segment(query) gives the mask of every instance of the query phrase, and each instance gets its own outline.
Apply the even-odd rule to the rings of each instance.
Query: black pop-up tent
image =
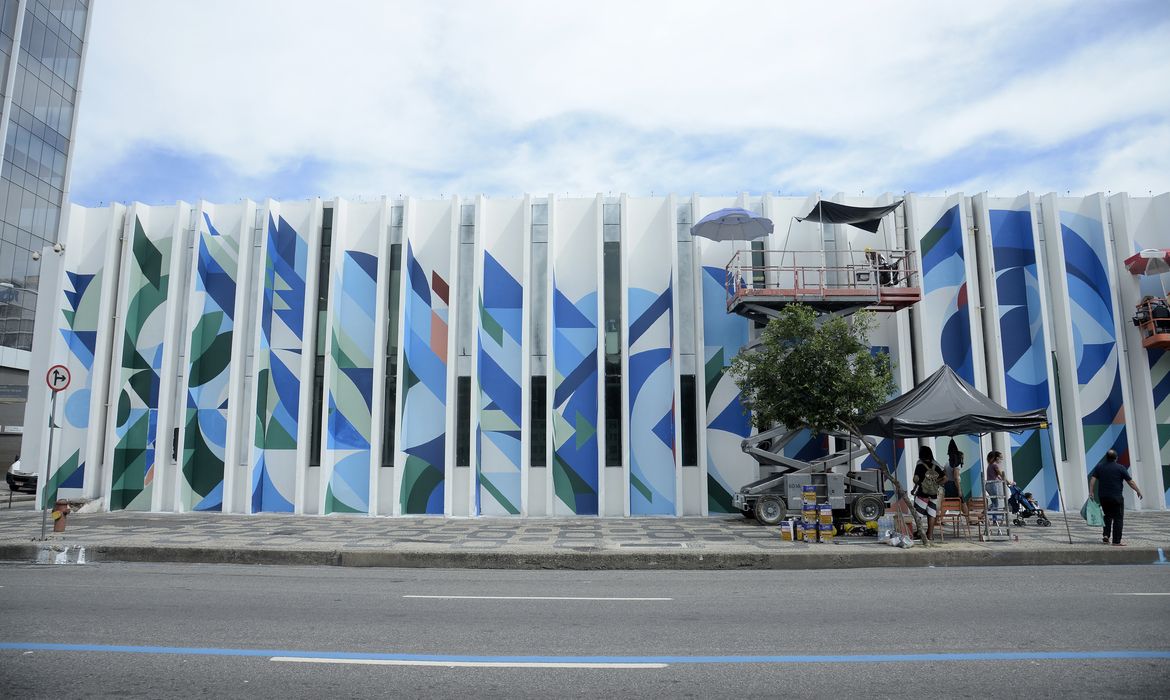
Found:
[[[893,204],[879,207],[856,207],[822,200],[818,200],[813,209],[806,215],[802,217],[793,217],[798,221],[808,221],[832,224],[848,224],[874,233],[878,231],[882,218],[902,204],[901,200]]]
[[[895,438],[912,438],[983,434],[991,432],[1017,432],[1028,429],[1047,427],[1047,416],[1044,408],[1026,412],[1012,412],[978,391],[955,373],[950,367],[945,365],[909,391],[879,407],[858,429],[862,434]],[[1057,471],[1056,482],[1067,531],[1067,510],[1064,506],[1062,489]],[[1068,542],[1072,544],[1071,533]]]
[[[975,389],[946,365],[909,391],[879,407],[859,428],[862,434],[895,438],[902,437],[931,437],[981,434],[991,432],[1017,432],[1027,429],[1041,427],[1047,423],[1046,411],[1042,409],[1025,412],[1011,412]]]

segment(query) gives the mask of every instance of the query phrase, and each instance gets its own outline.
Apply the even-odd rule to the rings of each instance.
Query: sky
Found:
[[[1156,194],[1170,190],[1170,2],[1059,0],[953,2],[545,1],[423,1],[104,0],[93,11],[77,127],[70,198],[83,205],[136,200],[151,204],[273,198],[557,194],[843,194],[987,192],[996,197],[1032,192]]]

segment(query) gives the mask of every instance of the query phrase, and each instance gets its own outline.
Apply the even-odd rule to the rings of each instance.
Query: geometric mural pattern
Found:
[[[333,286],[335,297],[326,370],[329,374],[330,388],[327,401],[327,447],[334,461],[325,496],[325,512],[366,513],[369,509],[371,442],[376,315],[376,293],[379,262],[375,254],[354,250],[343,250],[341,257],[341,268],[334,273]]]
[[[668,200],[631,200],[621,227],[619,292],[625,318],[615,326],[601,321],[606,233],[603,205],[597,198],[552,199],[548,208],[546,269],[524,228],[523,199],[508,205],[511,219],[495,216],[496,201],[475,227],[458,227],[451,201],[407,201],[400,297],[378,285],[383,247],[391,233],[382,212],[337,201],[331,265],[316,260],[322,203],[272,203],[251,247],[242,218],[254,208],[201,207],[194,232],[185,231],[187,206],[73,209],[49,305],[57,327],[39,335],[33,365],[61,362],[70,369],[73,383],[56,397],[53,456],[46,468],[48,396],[29,402],[38,419],[25,426],[28,459],[46,469],[41,498],[105,497],[109,509],[201,511],[370,513],[515,515],[529,511],[557,516],[621,512],[622,504],[634,515],[697,511],[731,513],[731,496],[760,470],[739,444],[754,433],[727,368],[749,340],[750,321],[726,312],[727,263],[745,245],[702,240],[679,246],[699,262],[698,289],[676,288]],[[1084,459],[1091,469],[1110,448],[1137,462],[1135,477],[1144,488],[1161,476],[1167,489],[1143,508],[1170,506],[1170,352],[1138,347],[1119,299],[1164,292],[1158,276],[1130,279],[1119,248],[1165,247],[1170,198],[1055,198],[1057,213],[1039,230],[1029,201],[956,197],[914,199],[923,294],[910,319],[886,317],[868,337],[873,353],[889,349],[894,363],[916,361],[926,373],[945,363],[976,387],[994,385],[1010,410],[1045,410],[1058,380],[1075,398],[1079,439],[1061,439],[1068,464],[1052,451],[1060,426],[1008,436],[1013,477],[1047,507],[1056,506],[1056,470]],[[675,333],[700,341],[693,360],[703,362],[702,481],[677,466],[675,384],[688,381],[673,360]],[[625,336],[622,471],[601,465],[601,354],[610,350],[602,339]],[[547,410],[552,461],[529,472],[521,438],[540,417],[527,422],[529,362],[535,374],[551,374]],[[393,474],[371,472],[381,457],[382,420],[373,422],[374,387],[386,387],[381,353],[402,351],[384,365],[402,372],[396,409],[387,411]],[[470,416],[447,401],[455,376],[447,344],[475,350],[458,364],[473,379]],[[446,426],[468,427],[474,471],[446,484],[449,453],[466,454]],[[965,489],[975,487],[989,440],[954,436],[966,456]],[[473,334],[462,337],[449,316],[450,294],[474,279],[480,282],[462,320]],[[804,432],[784,447],[786,456],[807,459],[825,455],[833,441]],[[377,347],[386,292],[402,310],[401,338]],[[549,286],[547,328],[523,302],[527,277]],[[1154,419],[1139,462],[1127,443],[1126,408],[1137,411],[1137,428]],[[1054,364],[1047,339],[1053,318],[1069,323],[1055,335],[1073,359]],[[310,352],[323,348],[324,394],[315,394]],[[982,281],[984,302],[996,296],[995,316],[984,316],[967,290]],[[886,461],[906,459],[904,445],[880,440],[875,448]],[[225,450],[241,439],[249,462],[235,470]],[[1127,379],[1144,389],[1153,395],[1122,401]],[[1038,229],[1044,236],[1056,268],[1043,270]],[[972,236],[968,216],[988,222],[985,238]],[[687,318],[692,293],[702,296],[698,316]],[[192,277],[185,287],[168,276],[172,268]],[[329,297],[328,313],[314,316],[318,297]],[[328,270],[328,290],[316,288],[318,270]],[[946,437],[935,440],[936,456],[946,461]],[[236,369],[251,354],[251,381]],[[1125,226],[1104,221],[1106,203]],[[674,327],[675,315],[703,329]],[[874,460],[859,451],[856,462],[869,469]],[[319,469],[307,443],[321,447]],[[548,341],[534,356],[529,340]],[[1061,472],[1065,485],[1084,477]],[[308,416],[311,396],[321,410]],[[679,347],[684,367],[693,358]]]
[[[1020,412],[1049,408],[1049,360],[1045,349],[1044,320],[1040,299],[1040,284],[1030,210],[993,210],[989,212],[992,249],[994,261],[994,288],[998,305],[1006,403],[1009,410]],[[1054,457],[1048,428],[1010,433],[1013,477],[1023,490],[1032,492],[1039,502],[1052,509],[1059,507]]]
[[[256,428],[250,490],[252,512],[293,512],[298,446],[297,442],[301,387],[300,372],[305,323],[308,246],[306,240],[281,216],[274,218],[270,213],[267,224],[267,240],[264,254],[259,346],[256,355]]]
[[[207,212],[203,212],[197,239],[194,302],[201,310],[190,333],[190,350],[188,360],[184,441],[182,457],[182,483],[180,495],[183,510],[206,511],[222,511],[226,438],[228,426],[228,402],[237,286],[236,279],[240,243],[235,236],[223,236],[216,228]]]
[[[674,372],[672,358],[674,333],[673,314],[673,281],[668,277],[666,288],[659,292],[631,286],[628,292],[628,302],[631,321],[629,325],[629,345],[630,507],[632,515],[674,515],[676,507]]]
[[[552,472],[554,497],[559,504],[574,515],[596,515],[599,511],[599,466],[597,432],[598,410],[598,293],[592,291],[573,301],[562,292],[554,275],[553,290],[553,352],[555,372],[553,410],[550,417],[553,423],[554,446]]]
[[[1170,507],[1170,351],[1151,348],[1146,351],[1150,375],[1157,443],[1159,448],[1159,464],[1161,469],[1164,489],[1163,504]],[[1145,275],[1137,277],[1140,296],[1160,296],[1164,295],[1163,284],[1165,279],[1164,275]],[[1158,245],[1144,245],[1153,242],[1133,240],[1134,247],[1130,254],[1137,253],[1146,248],[1159,247]]]
[[[729,251],[723,256],[724,246],[713,246],[703,243],[704,250],[713,247],[718,249],[703,257],[722,262],[717,266],[704,264],[701,269],[704,341],[704,378],[706,409],[706,432],[708,512],[712,515],[739,512],[732,504],[732,495],[743,486],[757,479],[757,463],[741,451],[740,442],[752,434],[751,418],[740,401],[741,392],[726,370],[748,340],[749,320],[726,312],[726,290],[730,274],[723,266],[730,257]]]
[[[1170,351],[1151,349],[1147,351],[1151,377],[1153,399],[1158,442],[1160,453],[1160,462],[1165,490],[1163,496],[1165,505],[1170,506]]]
[[[120,371],[116,379],[119,389],[115,425],[115,446],[113,452],[110,510],[150,510],[158,447],[158,424],[160,377],[165,341],[164,325],[169,284],[169,269],[172,239],[165,235],[156,241],[148,237],[139,218],[135,216],[128,273],[123,284],[128,291],[129,301],[124,320],[125,329],[122,345]]]
[[[518,515],[521,511],[521,490],[522,360],[525,350],[523,339],[523,288],[517,279],[488,251],[483,250],[483,285],[479,295],[478,366],[479,392],[479,418],[476,436],[478,460],[477,512],[486,515]]]
[[[415,254],[412,242],[408,240],[405,264],[403,364],[402,433],[402,450],[407,456],[403,469],[400,494],[401,511],[405,514],[443,514],[445,501],[447,369],[450,288],[448,282],[434,269],[428,277]]]
[[[922,261],[922,279],[923,299],[921,311],[924,325],[923,336],[925,344],[932,345],[932,338],[937,338],[937,351],[942,363],[955,371],[963,379],[975,387],[973,344],[963,232],[960,223],[959,205],[946,210],[921,238],[919,248]],[[981,445],[978,436],[953,436],[957,448],[964,453],[964,467],[961,480],[964,496],[970,496],[974,485],[981,482],[979,477],[982,467]],[[947,454],[936,449],[935,459],[945,465]],[[926,372],[935,371],[927,362]]]
[[[1103,460],[1106,450],[1115,449],[1120,463],[1128,465],[1130,461],[1127,442],[1117,339],[1109,276],[1106,267],[1106,243],[1102,221],[1098,218],[1068,211],[1060,211],[1060,218],[1066,268],[1073,340],[1077,365],[1076,372],[1081,405],[1086,467],[1090,469]]]
[[[66,288],[62,292],[65,304],[60,310],[64,321],[58,328],[68,352],[65,362],[71,372],[71,384],[58,394],[57,401],[62,406],[56,419],[63,429],[58,438],[59,456],[51,467],[50,477],[42,489],[42,508],[56,501],[60,488],[83,488],[86,462],[82,456],[88,434],[90,405],[92,393],[91,381],[99,327],[101,292],[105,275],[101,267],[104,258],[99,254],[88,257],[80,256],[73,268],[83,267],[95,270],[89,274],[65,269]]]

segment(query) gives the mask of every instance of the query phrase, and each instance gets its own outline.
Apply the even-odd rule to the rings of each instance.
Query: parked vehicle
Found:
[[[876,470],[848,471],[854,459],[863,449],[855,439],[843,434],[834,435],[847,443],[845,449],[810,463],[785,456],[782,449],[801,431],[777,428],[751,437],[742,442],[742,450],[756,459],[765,475],[760,479],[744,486],[733,497],[733,505],[749,518],[754,518],[766,525],[776,525],[790,514],[799,516],[802,503],[803,486],[814,486],[818,502],[831,504],[835,521],[862,523],[878,520],[889,504],[883,472]]]
[[[6,474],[6,481],[11,491],[25,491],[36,494],[38,482],[38,475],[36,472],[26,471],[21,468],[21,463],[19,455],[9,468]]]

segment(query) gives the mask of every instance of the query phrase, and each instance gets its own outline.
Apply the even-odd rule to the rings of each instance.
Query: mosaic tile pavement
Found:
[[[778,530],[738,516],[666,518],[656,517],[622,519],[458,518],[431,517],[385,518],[346,515],[302,516],[284,514],[238,515],[211,513],[185,514],[142,513],[123,511],[113,513],[71,514],[64,534],[50,534],[50,539],[81,545],[240,548],[287,550],[384,550],[534,552],[546,551],[621,552],[679,550],[705,552],[777,552],[832,548],[834,554],[882,548],[873,537],[839,536],[832,545],[783,542]],[[1011,529],[1017,540],[983,542],[949,538],[942,548],[1046,549],[1070,546],[1063,519],[1056,514],[1051,527],[1029,526]],[[1170,548],[1170,512],[1139,512],[1126,514],[1126,541],[1132,546]],[[17,503],[10,510],[0,503],[0,543],[26,543],[40,538],[41,514],[26,503]],[[1078,516],[1069,515],[1069,529],[1075,547],[1101,547],[1099,529],[1088,527]]]

